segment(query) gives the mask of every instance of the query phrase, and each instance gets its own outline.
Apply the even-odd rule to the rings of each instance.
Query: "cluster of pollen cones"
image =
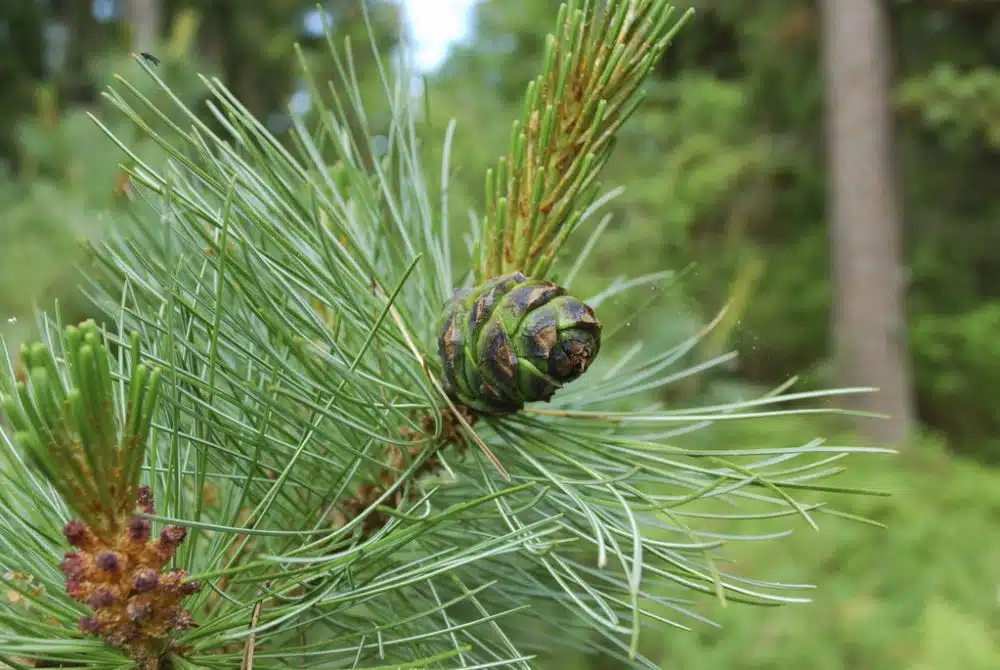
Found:
[[[168,649],[171,632],[186,629],[192,625],[191,613],[181,606],[184,598],[201,590],[200,581],[185,581],[189,575],[180,569],[164,570],[186,535],[186,528],[166,525],[155,540],[151,538],[151,521],[136,514],[117,536],[109,539],[101,538],[82,521],[71,521],[64,528],[65,537],[76,550],[65,554],[61,567],[66,579],[67,592],[75,600],[87,605],[94,613],[80,618],[79,626],[83,632],[102,637],[109,645],[120,648],[146,667],[155,667],[155,660]],[[152,495],[148,487],[140,487],[136,508],[147,514],[153,513]]]

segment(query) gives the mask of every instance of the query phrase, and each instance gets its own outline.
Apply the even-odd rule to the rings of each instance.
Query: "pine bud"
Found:
[[[186,575],[185,571],[175,568],[160,577],[159,583],[164,592],[170,594],[178,594],[182,592],[183,585],[182,581]]]
[[[99,634],[101,627],[99,620],[93,616],[85,616],[80,619],[79,624],[79,628],[82,632],[94,635]]]
[[[98,555],[95,563],[99,570],[109,573],[117,573],[120,569],[120,561],[118,555],[112,551],[104,551]]]
[[[114,594],[106,587],[98,587],[90,596],[87,603],[91,608],[96,609],[105,608],[111,606],[114,601]]]
[[[134,622],[141,622],[149,617],[151,610],[150,603],[133,598],[129,600],[126,606],[126,615]]]
[[[159,583],[159,575],[156,570],[149,568],[144,568],[137,571],[134,577],[134,587],[137,592],[142,593],[155,589]]]
[[[152,514],[154,510],[154,502],[153,495],[150,488],[147,486],[140,486],[137,492],[137,506],[145,513]]]
[[[85,569],[85,565],[82,557],[77,552],[66,552],[60,564],[60,568],[64,575],[69,579],[79,579]]]
[[[185,596],[200,592],[202,588],[202,583],[198,580],[193,580],[182,583],[180,590],[181,594]]]
[[[89,590],[85,584],[80,578],[76,577],[74,578],[68,578],[66,582],[66,592],[71,598],[79,602],[82,602],[88,598]]]
[[[82,521],[74,520],[67,523],[64,528],[64,536],[71,545],[81,549],[86,548],[87,542],[87,527]]]
[[[149,540],[151,532],[151,522],[146,518],[135,516],[130,522],[127,531],[129,540],[136,543],[143,543]]]
[[[178,545],[185,539],[187,532],[186,528],[182,526],[167,526],[162,529],[160,536],[160,540],[163,544],[176,547]]]

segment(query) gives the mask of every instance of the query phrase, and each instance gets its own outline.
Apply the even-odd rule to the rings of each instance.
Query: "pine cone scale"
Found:
[[[488,374],[489,381],[498,387],[508,392],[511,397],[516,397],[516,379],[518,360],[516,356],[510,339],[502,324],[495,321],[489,324],[488,329],[484,334],[483,346],[479,348],[482,352],[482,359],[479,363],[482,370]]]
[[[524,285],[519,286],[508,293],[506,300],[509,305],[509,314],[516,322],[509,325],[514,329],[518,328],[523,317],[530,312],[546,304],[555,298],[565,295],[565,290],[554,284],[540,286]]]
[[[454,388],[459,386],[459,378],[464,376],[464,340],[462,332],[458,325],[458,316],[452,312],[447,318],[439,343],[439,354],[444,365],[444,371],[445,381],[448,386]]]

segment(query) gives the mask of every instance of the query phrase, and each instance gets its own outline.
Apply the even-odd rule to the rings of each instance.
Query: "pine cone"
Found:
[[[564,289],[549,281],[535,280],[516,272],[492,279],[473,289],[458,289],[445,308],[445,317],[439,340],[439,351],[444,367],[447,390],[454,400],[472,409],[491,414],[515,413],[526,403],[539,400],[549,401],[557,389],[581,376],[597,356],[600,346],[601,326],[591,308],[566,293]]]

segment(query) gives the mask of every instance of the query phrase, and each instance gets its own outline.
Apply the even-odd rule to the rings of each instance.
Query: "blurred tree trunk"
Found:
[[[90,3],[82,2],[68,2],[62,9],[62,24],[66,29],[64,58],[56,65],[62,68],[58,75],[58,79],[62,102],[88,101],[93,95],[89,81],[88,66],[93,49],[94,19]]]
[[[0,39],[7,47],[0,50],[0,88],[3,92],[3,103],[0,107],[0,173],[5,163],[16,173],[19,167],[18,143],[15,138],[16,126],[22,115],[31,111],[36,101],[36,88],[45,76],[45,45],[43,29],[44,14],[38,2],[18,4],[0,4]]]
[[[834,295],[832,332],[835,358],[841,384],[879,387],[879,393],[854,396],[854,407],[889,414],[891,419],[860,419],[858,425],[871,439],[888,444],[905,438],[913,424],[915,415],[905,325],[905,284],[901,248],[901,224],[894,177],[889,98],[891,54],[885,8],[880,0],[822,0],[827,107],[827,141],[830,225]]]
[[[134,52],[150,52],[161,36],[163,9],[161,0],[126,0],[124,4],[124,17],[131,31],[131,46]]]

